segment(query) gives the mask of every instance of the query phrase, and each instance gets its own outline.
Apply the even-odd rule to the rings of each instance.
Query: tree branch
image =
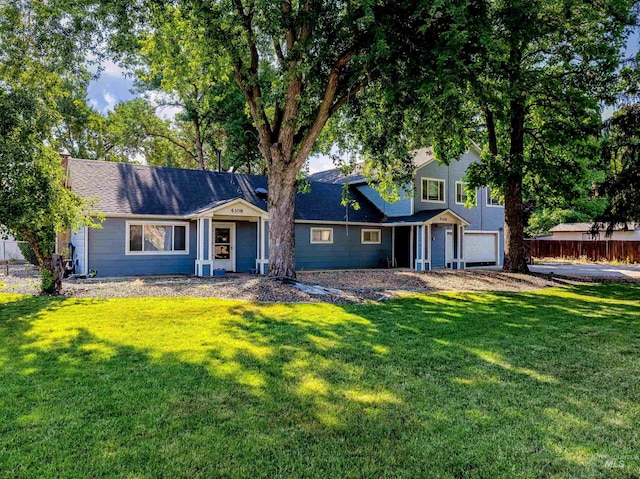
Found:
[[[366,87],[369,82],[369,78],[365,77],[362,81],[351,87],[348,92],[335,102],[331,107],[329,111],[329,116],[332,116],[338,109],[349,101],[353,96]]]

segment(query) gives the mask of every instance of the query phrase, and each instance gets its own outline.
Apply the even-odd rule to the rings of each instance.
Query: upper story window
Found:
[[[363,229],[361,232],[361,244],[381,244],[381,229]]]
[[[432,178],[422,178],[422,202],[430,202],[445,203],[445,180],[438,179]]]
[[[126,223],[126,254],[188,254],[188,222],[136,222],[132,221]]]
[[[311,244],[333,244],[333,228],[311,228],[310,239]]]
[[[497,197],[493,194],[491,188],[487,186],[486,192],[487,190],[487,206],[492,206],[501,207],[503,206],[503,202]]]

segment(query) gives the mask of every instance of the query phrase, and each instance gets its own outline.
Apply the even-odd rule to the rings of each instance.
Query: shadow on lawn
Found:
[[[398,477],[439,476],[449,477],[586,476],[628,477],[638,472],[637,389],[640,314],[634,286],[582,286],[559,292],[553,289],[535,293],[453,294],[415,296],[376,305],[272,305],[187,299],[92,301],[25,297],[0,306],[0,383],[7,392],[0,397],[0,461],[17,475],[79,475],[199,476]]]

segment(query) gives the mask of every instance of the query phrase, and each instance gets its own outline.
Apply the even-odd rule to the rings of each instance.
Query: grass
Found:
[[[506,477],[639,477],[640,471],[640,287],[636,285],[591,285],[522,293],[459,293],[412,296],[381,304],[338,306],[322,304],[258,304],[208,299],[166,298],[96,300],[0,295],[0,477],[206,477],[376,477]]]

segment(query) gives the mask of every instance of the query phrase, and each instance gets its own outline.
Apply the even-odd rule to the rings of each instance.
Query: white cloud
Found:
[[[309,172],[310,174],[331,169],[335,167],[331,157],[327,155],[315,155],[308,158]]]
[[[102,109],[102,113],[106,113],[114,110],[114,108],[118,102],[118,100],[114,95],[107,91],[103,92],[103,97],[105,104],[105,105]]]
[[[149,102],[155,106],[156,106],[156,113],[159,118],[173,120],[176,114],[180,113],[184,110],[181,107],[173,105],[169,105],[173,100],[170,96],[165,93],[157,91],[150,91],[145,94]]]

